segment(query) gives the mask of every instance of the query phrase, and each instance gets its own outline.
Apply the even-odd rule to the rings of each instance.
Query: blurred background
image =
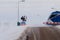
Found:
[[[23,2],[22,3],[21,0],[0,0],[0,23],[4,23],[2,24],[9,23],[14,23],[12,24],[16,25],[18,17],[18,1],[20,1],[19,3],[19,20],[21,23],[21,18],[20,20],[21,16],[25,15],[26,17],[27,15],[27,25],[43,25],[43,22],[46,22],[48,18],[51,13],[52,12],[58,10],[56,11],[60,11],[60,0],[26,0]]]

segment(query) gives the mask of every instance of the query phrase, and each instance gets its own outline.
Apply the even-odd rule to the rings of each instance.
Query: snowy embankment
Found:
[[[59,28],[57,29],[60,29],[60,25],[59,25],[55,27]]]
[[[23,33],[25,29],[26,31],[26,29],[28,26],[28,25],[22,26],[17,26],[16,23],[9,23],[11,24],[7,23],[0,23],[0,40],[15,40],[19,38],[22,33],[22,31]],[[29,25],[29,28],[30,27],[39,27],[41,26],[32,25],[34,26]],[[60,26],[56,26],[56,27],[60,29]],[[45,26],[48,27],[50,26]],[[43,25],[42,27],[44,27]]]
[[[0,26],[0,40],[16,40],[27,27],[28,26],[21,26],[11,25],[7,25],[5,22],[4,26],[2,23]]]
[[[0,40],[14,40],[18,39],[21,35],[26,29],[28,27],[38,27],[40,26],[33,25],[29,25],[21,26],[17,26],[15,22],[13,23],[9,22],[11,23],[5,22],[6,23],[2,22],[4,23],[0,23]]]

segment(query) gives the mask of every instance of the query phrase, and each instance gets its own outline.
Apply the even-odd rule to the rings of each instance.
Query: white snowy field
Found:
[[[2,22],[0,23],[0,40],[15,40],[18,39],[21,36],[22,32],[24,32],[26,30],[27,27],[34,27],[34,26],[37,27],[37,26],[33,25],[18,26],[16,25],[16,22],[13,23],[13,22]],[[39,27],[39,26],[38,26]]]
[[[9,24],[1,24],[0,27],[0,40],[14,40],[18,39],[22,32],[24,32],[24,30],[28,27],[26,26],[17,26],[13,24],[11,25],[12,24],[7,25]]]

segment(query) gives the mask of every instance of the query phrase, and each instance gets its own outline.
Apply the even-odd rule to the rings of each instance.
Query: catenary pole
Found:
[[[18,17],[17,21],[18,19],[17,25],[19,26],[20,25],[19,18],[19,12],[20,14],[19,9],[19,2],[25,2],[25,0],[20,1],[18,0]]]

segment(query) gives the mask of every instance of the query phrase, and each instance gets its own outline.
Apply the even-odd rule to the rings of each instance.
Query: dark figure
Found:
[[[20,26],[20,22],[17,22],[17,26]]]
[[[21,19],[22,21],[26,21],[27,17],[26,16],[22,16]]]
[[[26,16],[22,16],[21,19],[22,20],[21,25],[25,25],[26,23],[25,24],[27,17]]]

